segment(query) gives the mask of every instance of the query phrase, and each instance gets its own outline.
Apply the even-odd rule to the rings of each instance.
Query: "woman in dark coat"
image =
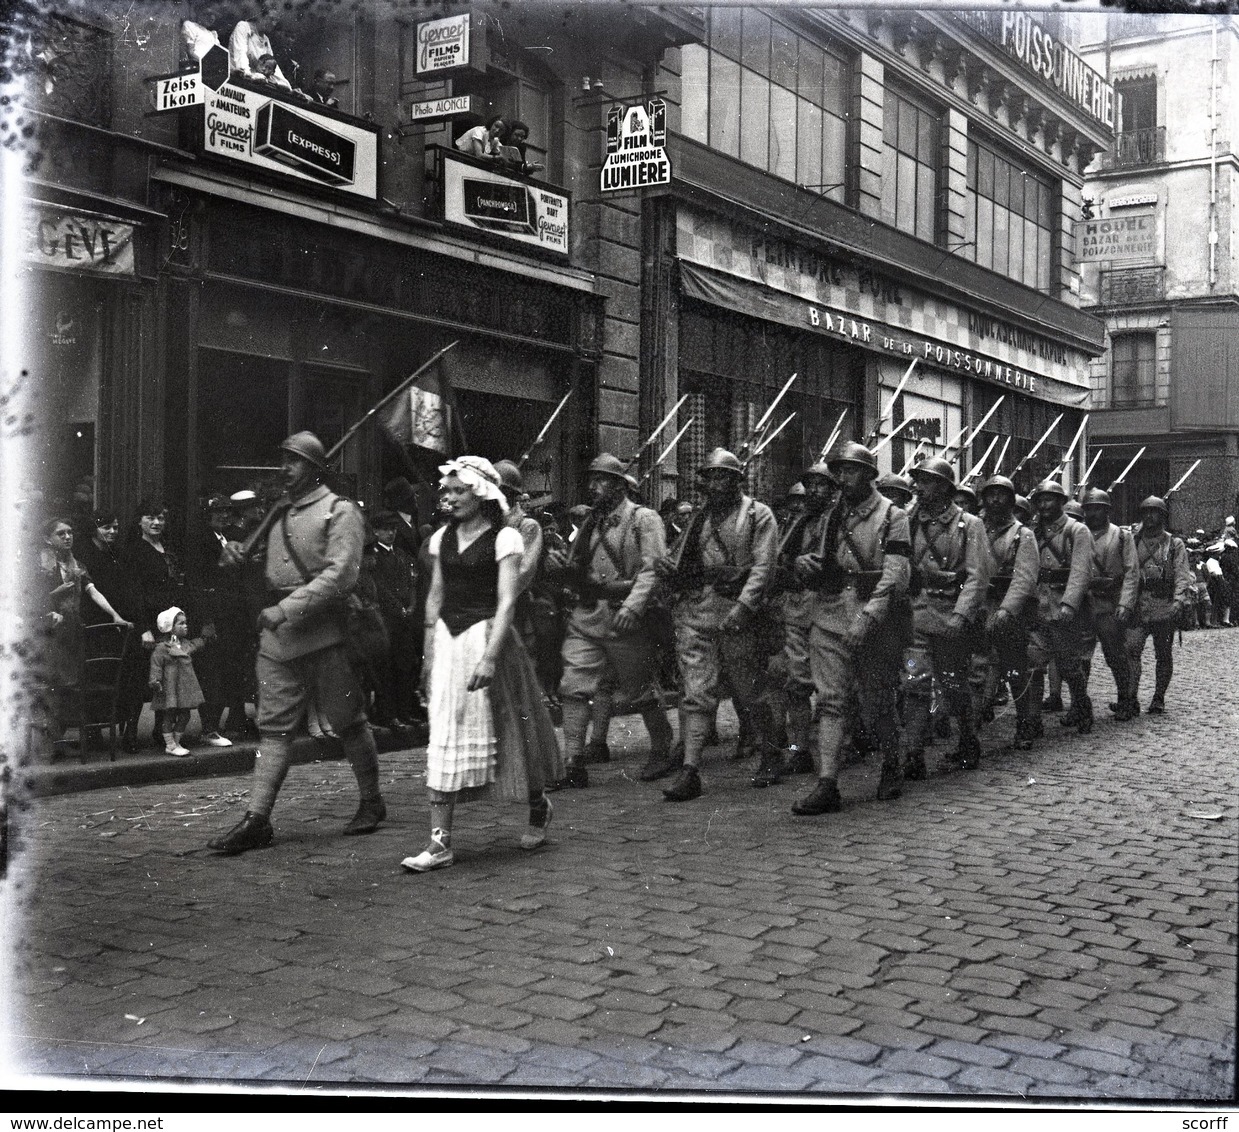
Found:
[[[134,525],[122,550],[120,560],[129,582],[134,620],[149,648],[131,657],[122,678],[122,717],[124,721],[123,740],[127,751],[138,750],[137,728],[143,705],[150,697],[147,681],[149,657],[157,632],[157,617],[160,612],[172,606],[184,606],[184,580],[179,559],[164,543],[167,520],[166,506],[159,499],[146,499],[139,504]],[[164,748],[157,716],[149,745]]]

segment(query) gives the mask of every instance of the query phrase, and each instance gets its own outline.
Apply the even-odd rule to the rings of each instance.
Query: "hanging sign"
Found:
[[[1079,263],[1122,263],[1149,262],[1158,258],[1158,228],[1156,208],[1142,208],[1107,217],[1077,222],[1078,243],[1078,259]]]
[[[466,13],[417,24],[417,41],[416,72],[419,76],[462,67],[469,63],[470,43],[470,15]]]
[[[645,106],[612,106],[608,112],[606,154],[601,172],[601,192],[613,192],[667,184],[671,183],[671,164],[666,152],[666,103],[660,98],[654,98]]]
[[[134,246],[134,226],[114,219],[41,207],[31,212],[24,257],[26,262],[49,268],[94,274],[131,275],[135,273]]]

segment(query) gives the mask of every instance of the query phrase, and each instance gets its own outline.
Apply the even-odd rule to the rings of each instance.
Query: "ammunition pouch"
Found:
[[[702,582],[711,586],[716,593],[723,597],[736,600],[743,591],[750,573],[750,568],[734,566],[706,567],[702,573]]]
[[[1071,570],[1067,569],[1041,569],[1038,582],[1054,588],[1064,589],[1069,582]]]
[[[1174,595],[1174,584],[1172,580],[1162,579],[1150,579],[1142,582],[1141,586],[1142,592],[1156,598],[1171,599]]]

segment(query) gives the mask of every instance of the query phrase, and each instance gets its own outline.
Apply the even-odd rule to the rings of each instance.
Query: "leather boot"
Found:
[[[273,838],[273,829],[268,817],[247,812],[242,821],[226,834],[209,842],[207,847],[225,855],[237,855],[252,849],[264,847],[270,844]]]
[[[671,786],[663,791],[665,799],[670,802],[681,802],[695,799],[701,796],[702,791],[700,777],[696,767],[685,765],[679,771]]]
[[[1079,700],[1079,706],[1077,720],[1077,727],[1079,734],[1086,735],[1090,733],[1093,727],[1094,718],[1091,700],[1087,695],[1080,695]]]
[[[787,748],[787,774],[796,774],[811,773],[815,769],[813,759],[810,750],[794,745]]]
[[[895,800],[901,796],[904,777],[897,758],[890,760],[884,761],[877,791],[877,798],[882,801]]]
[[[376,830],[378,826],[388,816],[384,800],[380,797],[375,799],[362,799],[357,812],[343,830],[343,835],[358,835],[371,833]]]
[[[802,816],[815,816],[823,814],[841,812],[842,804],[836,781],[831,778],[819,779],[814,790],[808,795],[794,803],[791,808],[793,813]]]
[[[779,783],[786,772],[786,767],[780,749],[770,746],[763,751],[759,765],[751,779],[751,785],[756,788],[768,787]]]
[[[677,743],[670,751],[652,752],[649,758],[639,773],[639,780],[644,781],[654,781],[675,773],[683,766],[684,754],[683,744]]]

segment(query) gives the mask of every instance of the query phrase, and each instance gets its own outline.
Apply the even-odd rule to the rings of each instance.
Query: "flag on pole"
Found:
[[[426,374],[381,412],[380,423],[387,435],[397,444],[424,448],[446,455],[450,455],[450,393],[441,364]]]

